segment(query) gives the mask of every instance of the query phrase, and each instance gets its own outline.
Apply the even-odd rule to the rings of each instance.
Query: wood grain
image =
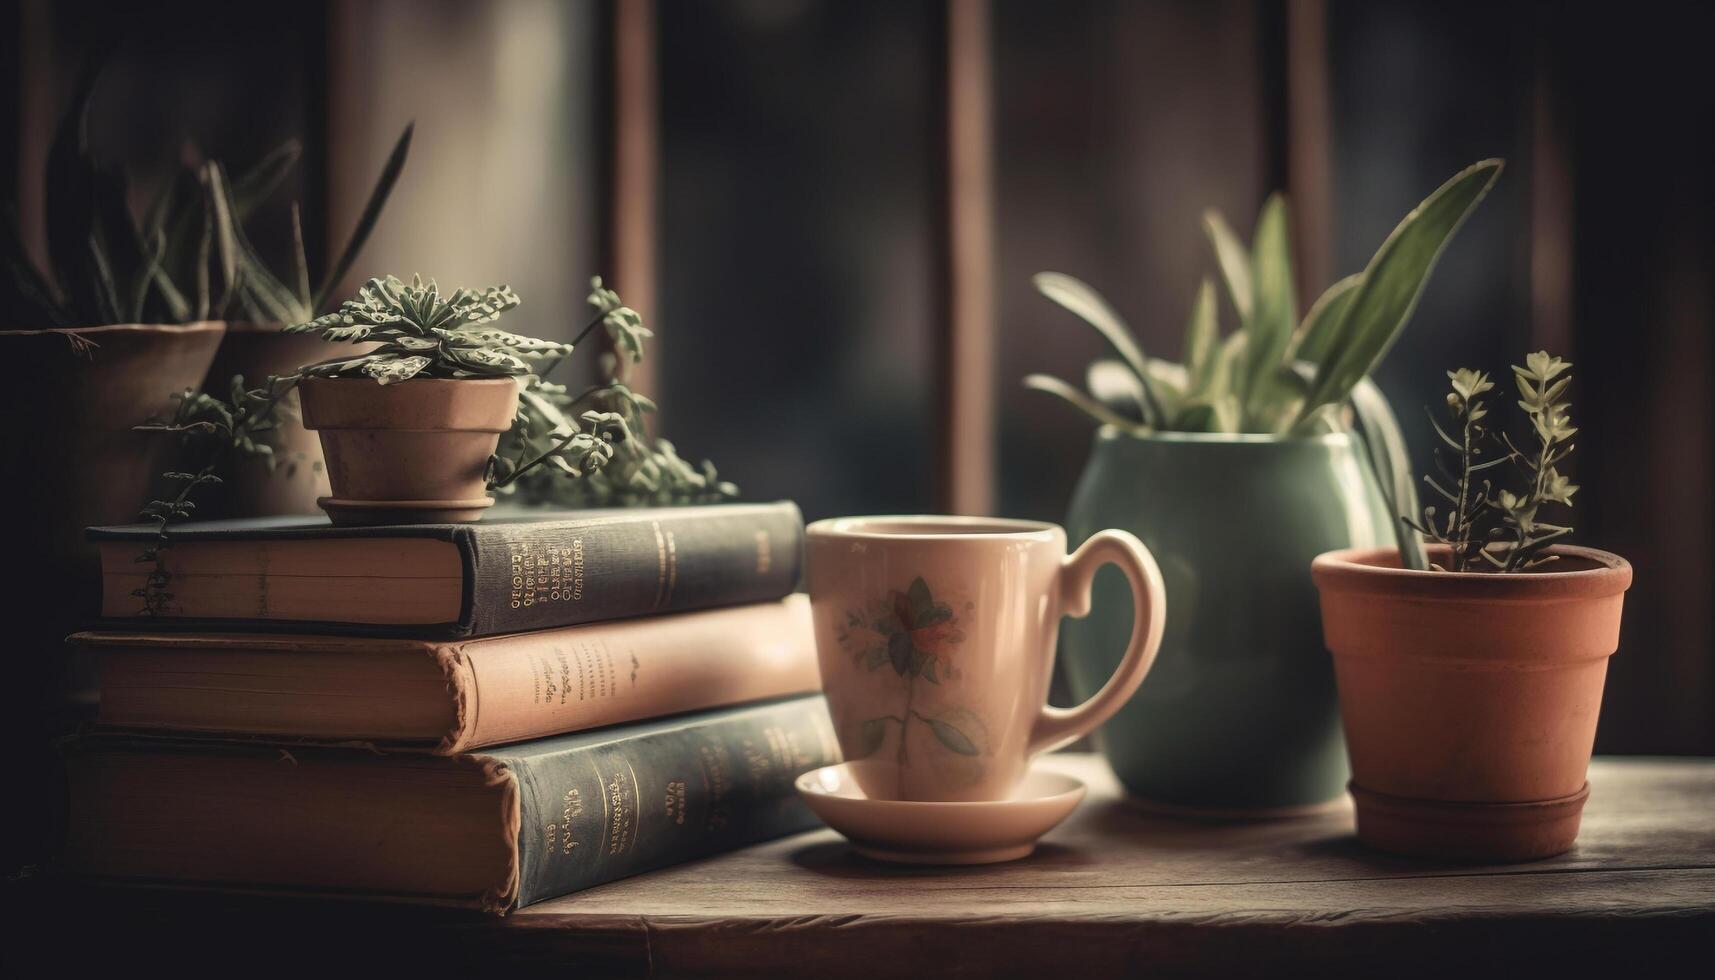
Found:
[[[1578,847],[1567,855],[1531,864],[1482,867],[1432,864],[1373,854],[1356,843],[1349,808],[1305,819],[1259,823],[1197,823],[1148,815],[1126,804],[1099,757],[1067,753],[1042,763],[1077,775],[1091,786],[1090,798],[1029,860],[984,868],[902,868],[859,859],[832,831],[814,832],[539,904],[501,920],[346,905],[177,897],[109,889],[70,896],[83,927],[100,921],[115,950],[195,949],[200,956],[289,932],[296,940],[282,955],[307,957],[327,944],[391,967],[419,960],[439,966],[547,966],[588,976],[1032,976],[1075,969],[1079,975],[1224,976],[1315,971],[1325,975],[1486,975],[1506,971],[1637,969],[1707,949],[1715,930],[1715,760],[1598,760],[1591,768],[1592,793]]]

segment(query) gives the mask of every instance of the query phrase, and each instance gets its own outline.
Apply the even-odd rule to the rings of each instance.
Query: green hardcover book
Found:
[[[323,518],[273,518],[185,523],[168,529],[170,546],[159,551],[168,582],[153,613],[139,594],[154,566],[136,559],[159,532],[148,524],[90,528],[87,535],[100,551],[102,571],[101,615],[109,628],[264,630],[434,637],[486,636],[778,599],[794,591],[800,572],[803,525],[798,508],[789,501],[772,503],[514,513],[467,524],[336,527]]]
[[[837,761],[839,751],[820,695],[554,737],[450,757],[335,747],[276,746],[89,736],[67,743],[69,806],[65,867],[70,873],[169,886],[298,893],[473,907],[498,913],[626,876],[815,827],[818,823],[792,790],[798,774]]]

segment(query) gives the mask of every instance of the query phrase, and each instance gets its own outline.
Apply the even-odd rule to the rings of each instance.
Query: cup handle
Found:
[[[1110,529],[1097,532],[1064,561],[1060,581],[1062,614],[1081,618],[1090,611],[1092,578],[1102,565],[1112,562],[1128,577],[1134,604],[1133,626],[1125,655],[1107,683],[1084,703],[1070,709],[1044,705],[1032,732],[1029,751],[1032,755],[1068,744],[1103,723],[1122,707],[1138,688],[1153,663],[1162,640],[1166,613],[1165,590],[1159,567],[1146,547],[1128,531]]]

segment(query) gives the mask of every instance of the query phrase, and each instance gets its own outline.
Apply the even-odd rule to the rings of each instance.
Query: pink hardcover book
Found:
[[[445,641],[312,635],[90,632],[71,637],[71,645],[96,656],[102,694],[98,722],[109,727],[230,738],[281,738],[320,742],[366,741],[385,747],[420,747],[446,754],[686,712],[817,691],[820,687],[807,597],[794,595],[780,601],[475,639]]]

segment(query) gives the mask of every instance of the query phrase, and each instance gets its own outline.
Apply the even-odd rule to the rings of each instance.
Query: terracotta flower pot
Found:
[[[1401,569],[1395,550],[1344,550],[1318,556],[1311,569],[1320,592],[1325,641],[1333,657],[1352,770],[1359,839],[1379,850],[1455,860],[1514,861],[1546,857],[1569,850],[1577,835],[1608,657],[1617,649],[1623,597],[1633,577],[1630,565],[1615,555],[1586,548],[1558,547],[1552,571],[1512,574],[1431,572]]]
[[[264,460],[252,457],[234,458],[222,475],[223,483],[199,490],[198,519],[314,514],[319,513],[318,499],[331,493],[319,438],[300,423],[297,395],[289,395],[279,425],[275,467],[269,468]],[[203,390],[225,396],[235,375],[241,375],[249,388],[260,386],[269,375],[289,375],[308,364],[357,354],[374,346],[327,341],[314,334],[286,334],[281,323],[228,322],[226,334],[203,383]]]
[[[305,378],[299,385],[304,426],[319,432],[333,494],[318,501],[336,525],[475,521],[494,501],[486,492],[485,470],[501,434],[511,427],[518,404],[518,383],[512,379],[416,379],[384,386],[366,378]]]

